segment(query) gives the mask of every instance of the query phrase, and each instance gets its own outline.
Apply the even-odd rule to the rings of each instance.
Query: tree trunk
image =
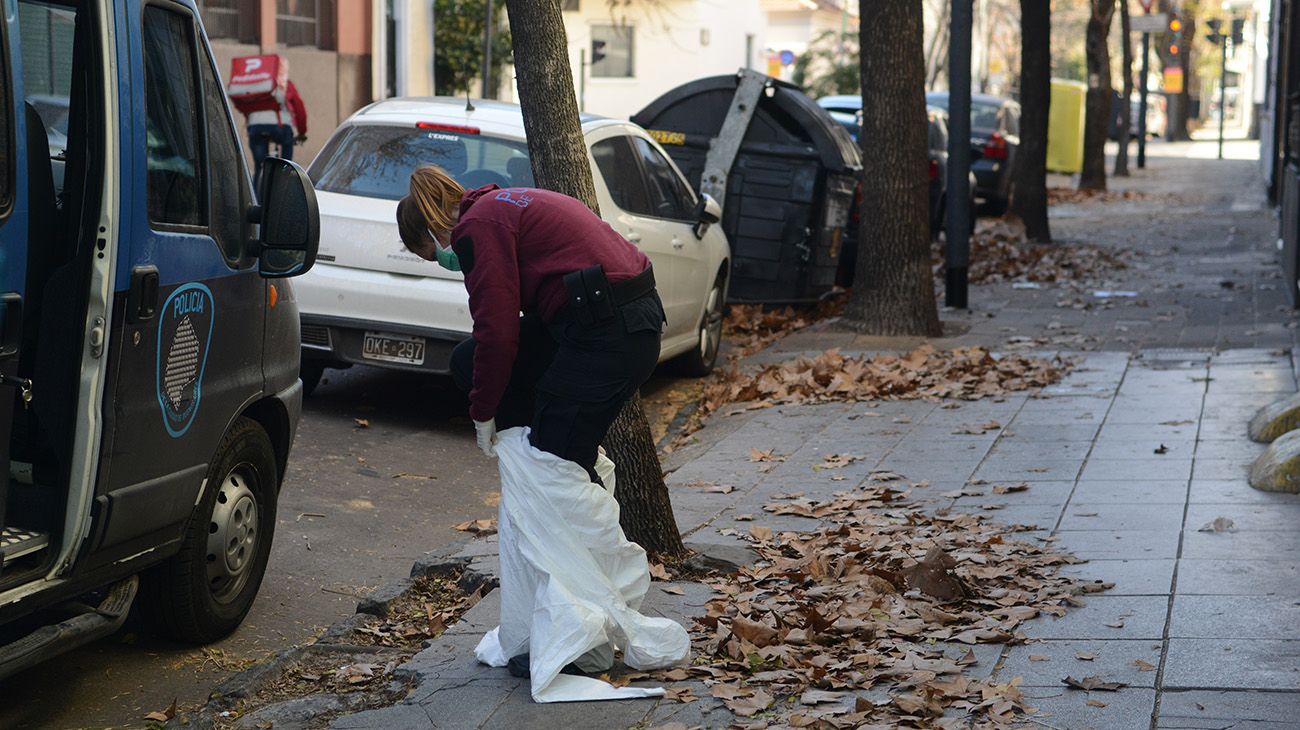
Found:
[[[1046,183],[1046,166],[1051,89],[1051,21],[1049,0],[1021,0],[1021,103],[1020,142],[1015,162],[1011,210],[1024,221],[1028,240],[1040,243],[1051,243]]]
[[[1089,0],[1090,12],[1086,37],[1086,59],[1088,78],[1083,163],[1079,184],[1079,189],[1106,190],[1105,147],[1112,97],[1108,36],[1116,0]]]
[[[921,0],[860,0],[860,45],[863,106],[863,121],[859,141],[863,148],[864,177],[856,279],[845,315],[863,331],[874,334],[937,336],[941,334],[931,268],[928,216],[927,129]]]
[[[1119,11],[1121,18],[1121,67],[1123,73],[1118,138],[1118,148],[1113,175],[1120,177],[1129,177],[1128,160],[1128,150],[1130,139],[1129,131],[1132,120],[1132,115],[1130,99],[1133,94],[1133,58],[1129,11],[1129,0],[1119,0]]]
[[[507,4],[521,107],[534,178],[538,186],[575,197],[599,213],[592,174],[582,133],[567,51],[567,41],[558,0],[509,0]],[[655,555],[681,558],[686,552],[673,516],[671,502],[646,417],[637,394],[627,403],[607,435],[604,447],[617,468],[616,497],[620,505],[620,521],[628,538]]]

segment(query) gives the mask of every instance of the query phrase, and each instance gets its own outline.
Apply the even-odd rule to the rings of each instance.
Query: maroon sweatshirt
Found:
[[[642,273],[650,264],[646,256],[578,200],[555,192],[530,188],[502,188],[491,184],[465,192],[460,205],[460,218],[450,237],[464,273],[476,343],[470,413],[475,422],[493,419],[509,380],[518,348],[520,312],[537,314],[549,325],[567,301],[562,279],[564,274],[601,264],[611,284]]]

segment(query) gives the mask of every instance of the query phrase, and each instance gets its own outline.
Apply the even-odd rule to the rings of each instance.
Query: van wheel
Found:
[[[300,378],[302,382],[305,396],[310,396],[320,383],[324,373],[325,367],[319,363],[307,361],[303,361],[300,366]]]
[[[721,346],[725,306],[724,295],[725,278],[720,274],[709,292],[704,313],[699,324],[696,347],[681,356],[679,360],[680,370],[683,374],[694,377],[705,377],[713,371]]]
[[[254,601],[266,567],[274,532],[278,475],[275,456],[269,437],[259,424],[247,418],[239,418],[223,439],[207,471],[205,493],[189,524],[179,554],[142,574],[139,606],[144,617],[160,634],[186,642],[205,643],[224,637],[239,626]]]

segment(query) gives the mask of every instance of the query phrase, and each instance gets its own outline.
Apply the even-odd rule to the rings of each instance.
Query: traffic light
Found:
[[[1171,43],[1168,48],[1168,52],[1171,57],[1176,57],[1178,54],[1180,49],[1178,43]]]
[[[604,59],[606,56],[605,48],[607,44],[606,40],[593,39],[591,43],[591,63],[594,64]]]
[[[1177,14],[1171,12],[1168,26],[1168,30],[1170,33],[1177,34],[1181,32],[1183,26],[1180,19]]]

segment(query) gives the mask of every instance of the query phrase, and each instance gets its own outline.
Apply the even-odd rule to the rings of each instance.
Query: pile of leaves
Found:
[[[977,661],[968,644],[1025,642],[1020,624],[1041,614],[1060,616],[1084,593],[1106,590],[1108,584],[1080,582],[1057,574],[1060,566],[1081,561],[1014,538],[1008,530],[972,515],[928,514],[909,499],[909,491],[895,474],[885,476],[822,503],[793,494],[764,507],[769,513],[823,518],[822,526],[812,531],[775,534],[769,528],[754,526],[747,537],[760,557],[754,565],[709,584],[722,595],[710,601],[691,632],[698,655],[690,668],[658,675],[662,679],[701,678],[712,695],[741,717],[797,727],[966,727],[1013,722],[1027,708],[1016,679],[1000,683],[965,674]],[[683,702],[694,699],[689,690],[669,693]]]
[[[1041,283],[1079,283],[1100,281],[1127,267],[1131,253],[1124,250],[1079,243],[1035,244],[1026,241],[1022,224],[1005,220],[999,220],[980,227],[971,237],[970,263],[968,273],[968,282],[976,284],[1022,281]],[[936,277],[942,282],[944,268],[944,251],[942,243],[935,243],[932,249],[932,266]]]
[[[1048,201],[1049,205],[1091,202],[1108,202],[1134,200],[1144,200],[1150,197],[1147,193],[1137,190],[1126,190],[1122,191],[1081,189],[1062,187],[1052,187],[1047,190]]]
[[[767,308],[763,305],[731,305],[724,320],[723,333],[733,346],[731,357],[743,357],[763,349],[775,341],[791,333],[831,317],[841,315],[848,297],[841,296],[825,300],[811,307],[797,309],[788,306],[784,308]]]
[[[487,586],[481,584],[471,592],[462,591],[462,574],[457,571],[444,575],[432,575],[419,578],[390,606],[385,616],[373,618],[354,629],[348,641],[354,644],[367,644],[380,646],[419,649],[424,641],[440,636],[444,630],[481,599]]]
[[[797,403],[934,398],[956,398],[970,400],[1044,387],[1060,380],[1071,365],[1068,361],[1013,355],[994,356],[981,346],[941,351],[928,343],[902,356],[883,354],[868,358],[845,356],[836,348],[812,358],[805,357],[764,367],[756,372],[744,372],[736,365],[718,374],[704,390],[699,405],[688,420],[683,437],[700,429],[706,416],[731,403],[745,402],[750,409]]]

